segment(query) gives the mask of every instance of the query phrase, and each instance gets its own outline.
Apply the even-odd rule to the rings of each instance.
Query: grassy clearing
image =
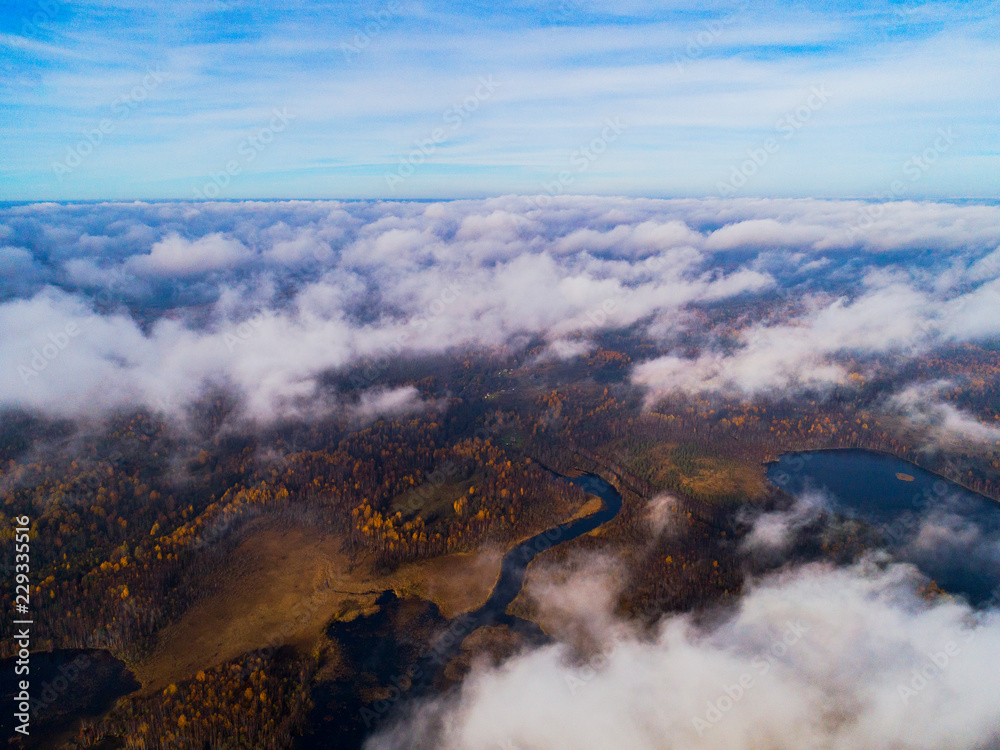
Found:
[[[133,668],[145,691],[153,691],[251,651],[274,645],[289,645],[306,652],[325,642],[325,625],[335,618],[350,619],[369,612],[378,592],[389,589],[435,601],[447,618],[476,607],[485,602],[499,574],[501,550],[449,555],[403,566],[389,575],[373,576],[364,561],[351,561],[341,550],[341,539],[310,526],[272,527],[270,518],[256,521],[244,540],[223,562],[207,584],[211,591],[174,623],[163,630],[151,655]]]
[[[628,451],[636,474],[646,477],[655,487],[679,490],[696,500],[710,505],[723,505],[761,498],[767,491],[765,474],[762,467],[734,460],[712,452],[711,447],[692,443],[655,443],[651,442]]]
[[[400,511],[405,522],[418,515],[422,516],[428,529],[437,524],[445,525],[454,518],[453,502],[468,494],[469,487],[483,484],[480,477],[475,475],[464,481],[447,481],[436,483],[429,482],[394,498],[390,504],[388,516]]]

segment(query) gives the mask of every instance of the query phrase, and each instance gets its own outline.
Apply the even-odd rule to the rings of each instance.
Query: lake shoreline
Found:
[[[1000,505],[1000,499],[992,496],[970,487],[961,481],[949,477],[936,470],[925,466],[914,461],[910,458],[893,453],[885,450],[859,447],[849,447],[839,446],[828,448],[814,448],[786,451],[773,460],[761,462],[765,470],[779,463],[781,457],[793,455],[849,452],[857,452],[894,459],[906,462],[951,484],[957,485],[968,492],[990,500]],[[768,482],[774,486],[773,482],[768,478]]]
[[[768,482],[792,498],[812,497],[810,501],[839,517],[859,519],[878,532],[881,540],[878,544],[904,561],[916,565],[924,575],[950,593],[964,595],[974,606],[990,600],[994,593],[1000,593],[1000,570],[996,569],[994,548],[1000,538],[1000,507],[994,499],[898,456],[864,449],[806,451],[785,453],[766,467]],[[927,546],[925,534],[937,540],[932,553]]]

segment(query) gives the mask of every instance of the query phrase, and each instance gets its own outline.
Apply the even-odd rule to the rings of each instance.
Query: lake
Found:
[[[946,591],[965,595],[973,604],[982,604],[990,599],[1000,586],[1000,503],[905,460],[887,454],[855,449],[798,452],[786,454],[767,466],[768,480],[790,494],[799,497],[811,491],[822,491],[825,505],[832,511],[872,523],[880,530],[888,548],[900,558],[915,564]]]

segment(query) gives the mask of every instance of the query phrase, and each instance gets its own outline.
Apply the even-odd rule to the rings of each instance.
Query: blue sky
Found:
[[[0,5],[0,200],[263,198],[279,197],[418,198],[570,193],[663,196],[793,196],[909,198],[994,197],[1000,193],[1000,10],[997,3],[854,3],[648,2],[440,3],[399,0],[359,4],[311,2],[275,5],[237,0],[114,3],[11,0]]]

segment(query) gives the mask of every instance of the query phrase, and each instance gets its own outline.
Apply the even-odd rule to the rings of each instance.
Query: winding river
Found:
[[[610,483],[593,473],[571,478],[555,475],[602,499],[602,508],[593,514],[559,524],[520,543],[506,553],[502,560],[500,574],[488,599],[477,609],[449,620],[441,616],[437,607],[428,601],[423,603],[424,610],[414,619],[437,634],[430,642],[417,645],[395,627],[396,615],[409,603],[399,599],[389,590],[378,599],[379,613],[350,622],[330,624],[328,632],[356,667],[357,673],[374,677],[380,685],[389,685],[387,698],[368,703],[359,698],[359,684],[352,678],[321,683],[314,688],[312,696],[314,705],[303,734],[295,746],[301,750],[325,750],[334,746],[343,750],[362,747],[365,738],[395,712],[399,704],[433,691],[444,668],[458,653],[466,637],[480,628],[491,625],[506,625],[537,644],[549,639],[535,624],[506,614],[506,610],[521,591],[529,564],[542,552],[591,532],[615,518],[622,507],[622,497]]]
[[[571,478],[556,474],[562,479],[574,484],[588,494],[599,497],[603,502],[602,508],[593,514],[557,525],[522,542],[507,552],[502,560],[500,574],[488,599],[478,609],[453,618],[433,649],[418,665],[421,677],[416,686],[415,693],[429,686],[439,670],[457,654],[466,636],[484,626],[502,624],[515,628],[538,640],[544,640],[545,636],[535,625],[508,615],[506,611],[522,589],[528,566],[542,552],[591,532],[616,517],[622,506],[622,496],[612,485],[598,475],[586,474]]]

